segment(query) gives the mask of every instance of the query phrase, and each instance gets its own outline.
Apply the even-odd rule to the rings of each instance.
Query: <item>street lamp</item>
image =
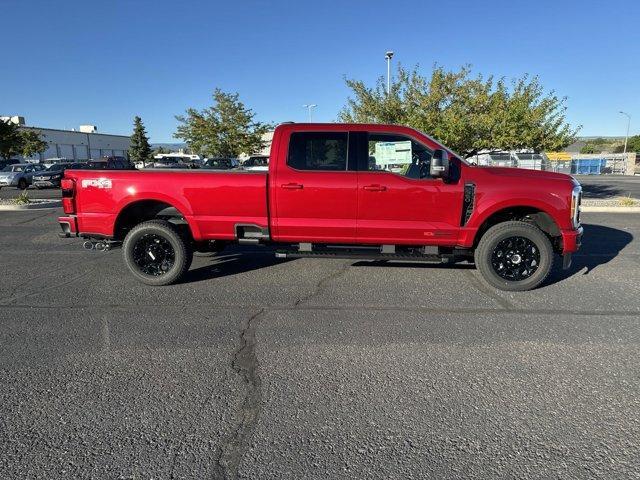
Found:
[[[312,123],[312,109],[315,107],[317,107],[317,104],[305,104],[301,107],[309,109],[308,110],[308,113],[309,123]]]
[[[630,120],[631,116],[629,114],[622,111],[619,111],[619,113],[626,116],[628,120],[627,123],[627,127],[625,139],[624,148],[624,154],[626,154],[627,149],[627,145],[630,127]]]
[[[385,54],[385,58],[387,62],[387,95],[389,95],[390,91],[390,62],[395,52],[391,51],[387,51]]]

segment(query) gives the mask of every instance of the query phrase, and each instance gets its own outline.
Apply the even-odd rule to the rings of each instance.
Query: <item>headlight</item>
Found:
[[[61,178],[61,176],[59,173],[58,175],[54,175],[51,177],[49,178],[53,179],[57,179]]]
[[[578,228],[580,225],[580,208],[582,196],[582,189],[580,185],[578,185],[573,188],[572,192],[571,201],[571,218],[572,224],[574,228]]]

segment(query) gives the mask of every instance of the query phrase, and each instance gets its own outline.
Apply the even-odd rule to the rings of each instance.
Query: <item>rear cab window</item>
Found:
[[[289,149],[287,159],[287,165],[292,168],[297,170],[314,171],[347,171],[349,135],[347,132],[293,132],[290,137],[289,144]]]

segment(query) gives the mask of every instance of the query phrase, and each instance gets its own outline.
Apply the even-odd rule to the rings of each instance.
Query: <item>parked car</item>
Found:
[[[39,189],[46,188],[59,188],[63,177],[65,169],[74,169],[74,170],[86,168],[87,164],[85,163],[65,163],[63,164],[54,164],[52,165],[44,171],[39,172],[33,176],[33,180],[32,182],[33,186]]]
[[[228,170],[238,168],[240,164],[238,160],[234,158],[211,158],[206,160],[204,164],[201,168],[205,169],[222,170]]]
[[[147,163],[145,168],[164,169],[186,169],[190,166],[184,162],[182,157],[174,157],[164,156],[160,158],[154,158],[153,161]]]
[[[9,165],[0,171],[0,188],[4,186],[15,186],[23,190],[27,188],[32,182],[33,175],[46,169],[44,165],[40,164],[12,164],[14,165]]]
[[[84,169],[95,170],[135,170],[135,168],[126,158],[122,157],[104,157],[97,160],[90,160],[85,164]]]
[[[436,261],[440,262],[473,261],[489,286],[514,292],[533,289],[547,279],[557,255],[562,255],[564,269],[570,267],[572,254],[580,248],[583,231],[580,221],[581,185],[568,174],[511,168],[473,166],[428,135],[408,127],[373,124],[281,124],[275,129],[268,172],[243,173],[239,170],[225,171],[205,170],[188,173],[180,170],[139,172],[128,171],[96,173],[87,170],[67,171],[62,182],[62,203],[65,214],[58,219],[64,236],[74,235],[103,241],[122,242],[124,261],[136,279],[150,285],[166,285],[178,281],[189,268],[194,251],[214,251],[231,242],[243,245],[276,244],[278,258],[339,258]],[[375,168],[376,164],[387,165],[392,154],[394,163],[408,166],[401,173]]]
[[[245,160],[242,164],[242,168],[245,170],[254,171],[268,171],[269,167],[269,156],[265,155],[254,155]]]
[[[45,159],[42,163],[45,167],[49,168],[54,165],[63,164],[69,164],[74,162],[74,160],[63,157],[59,157],[61,158],[49,158]]]

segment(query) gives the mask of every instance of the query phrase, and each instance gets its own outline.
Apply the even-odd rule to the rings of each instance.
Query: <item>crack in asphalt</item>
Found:
[[[316,285],[313,291],[308,295],[301,297],[294,302],[293,307],[299,307],[302,303],[307,302],[313,298],[316,297],[322,293],[326,285],[333,280],[335,280],[346,273],[353,262],[345,262],[339,269],[322,278]]]
[[[47,213],[37,216],[34,217],[23,221],[17,222],[10,226],[19,226],[27,224],[50,215],[50,212],[47,212]]]
[[[232,362],[232,368],[243,380],[248,388],[239,413],[239,421],[237,427],[218,447],[215,460],[214,478],[229,480],[238,478],[238,470],[242,459],[249,445],[257,424],[262,396],[261,385],[261,380],[258,373],[258,363],[256,351],[256,329],[259,318],[266,310],[262,309],[249,318],[240,333],[241,345],[234,355]]]

